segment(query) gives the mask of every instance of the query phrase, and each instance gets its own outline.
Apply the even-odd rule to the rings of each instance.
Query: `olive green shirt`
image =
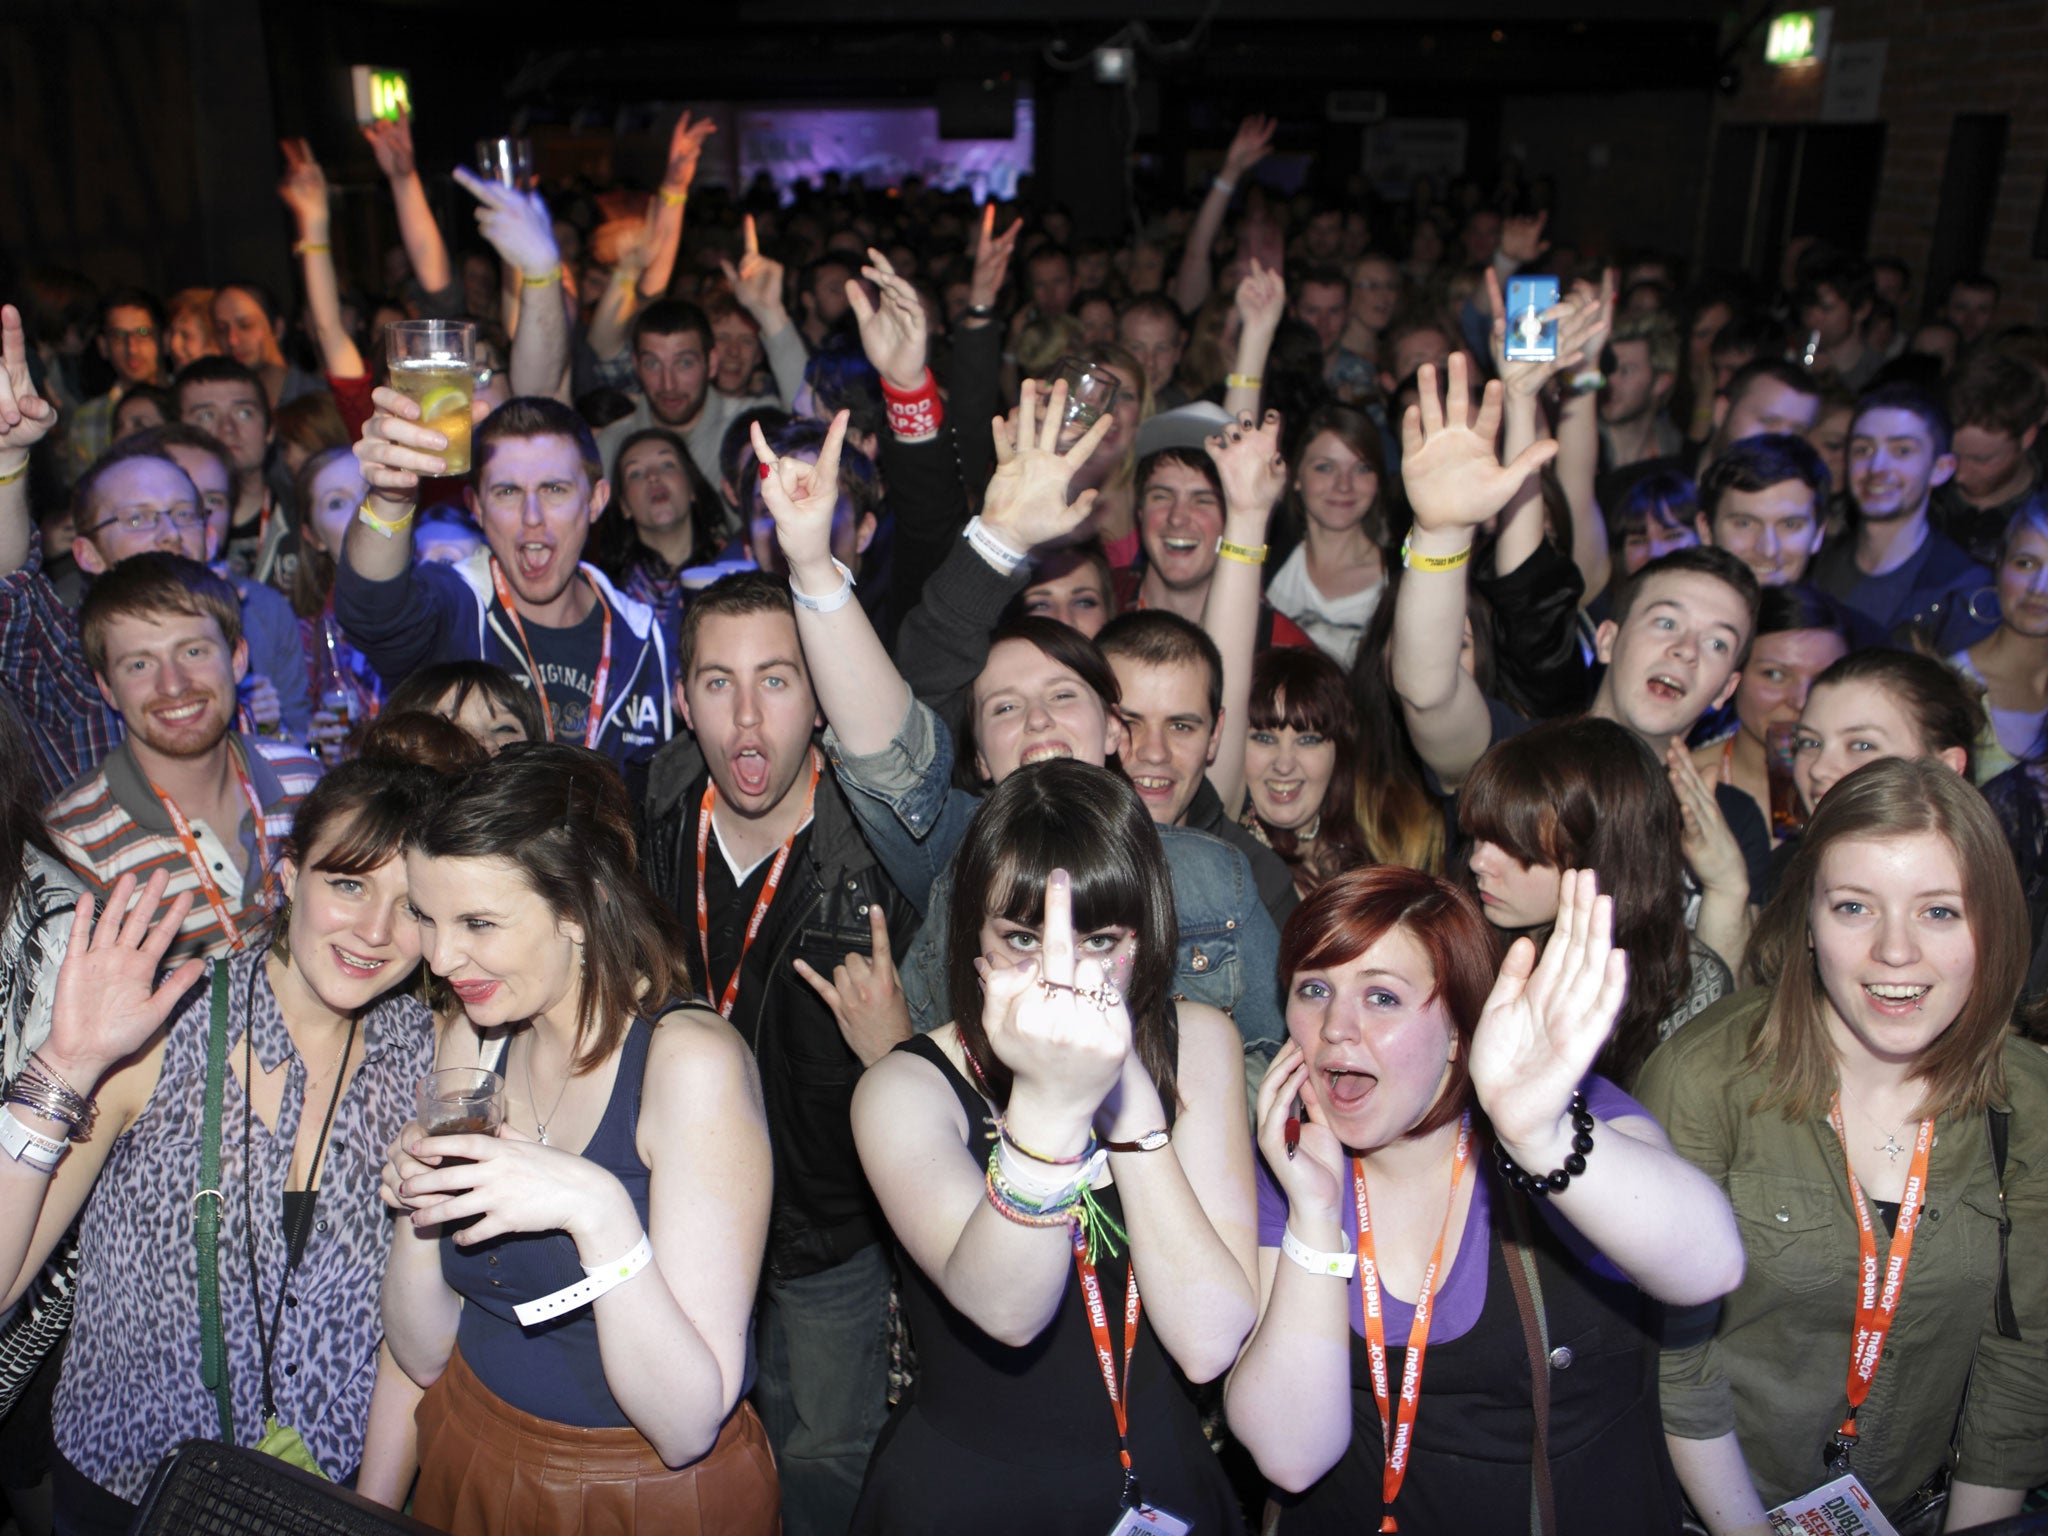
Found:
[[[1723,1185],[1744,1240],[1747,1268],[1742,1285],[1718,1304],[1718,1318],[1672,1316],[1661,1361],[1661,1404],[1668,1434],[1710,1440],[1734,1431],[1764,1503],[1773,1507],[1826,1481],[1823,1452],[1847,1411],[1846,1380],[1858,1287],[1859,1241],[1844,1152],[1825,1112],[1799,1122],[1752,1110],[1766,1083],[1742,1061],[1769,994],[1752,989],[1723,1000],[1685,1027],[1651,1056],[1634,1091],[1681,1153]],[[2009,1274],[2022,1340],[2000,1337],[1992,1310],[1998,1269],[1999,1198],[1986,1114],[1938,1116],[1925,1201],[1898,1307],[1869,1395],[1858,1414],[1853,1468],[1884,1507],[1893,1508],[1944,1464],[1964,1395],[1957,1478],[1997,1488],[2028,1488],[2048,1479],[2048,1053],[2014,1036],[2004,1046],[2011,1126],[2005,1185],[2010,1217]],[[1882,1267],[1890,1236],[1871,1212]]]

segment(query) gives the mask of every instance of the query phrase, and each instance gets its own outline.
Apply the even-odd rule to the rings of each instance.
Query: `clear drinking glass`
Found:
[[[423,425],[448,437],[448,446],[443,455],[445,474],[467,474],[471,464],[472,405],[476,388],[474,324],[468,321],[408,320],[387,325],[387,352],[391,387],[420,404]]]
[[[1807,816],[1794,779],[1793,766],[1796,749],[1797,724],[1790,722],[1778,722],[1767,726],[1766,741],[1768,794],[1772,835],[1780,840],[1803,829]]]
[[[484,178],[517,190],[529,190],[534,184],[532,141],[523,137],[502,137],[477,141],[476,154],[477,169]]]
[[[437,1070],[420,1079],[416,1089],[416,1113],[421,1129],[429,1136],[464,1134],[495,1134],[505,1119],[504,1078],[492,1069],[459,1067]]]
[[[1063,380],[1068,386],[1066,406],[1058,441],[1059,450],[1063,452],[1072,447],[1114,403],[1121,385],[1116,375],[1105,366],[1088,363],[1076,357],[1063,358],[1046,388]]]

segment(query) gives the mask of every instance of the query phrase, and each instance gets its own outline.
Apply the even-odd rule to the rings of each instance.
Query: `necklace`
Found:
[[[1884,1153],[1894,1165],[1901,1154],[1910,1149],[1896,1139],[1896,1131],[1905,1123],[1902,1119],[1884,1132],[1884,1141],[1873,1146],[1873,1150]],[[1852,1101],[1866,1116],[1871,1113],[1860,1098],[1852,1091],[1848,1091]],[[1871,1114],[1872,1122],[1881,1125],[1876,1116]]]
[[[529,1038],[533,1040],[524,1063],[524,1070],[528,1087],[529,1102],[534,1114],[537,1140],[540,1145],[549,1145],[546,1122],[554,1119],[565,1097],[572,1074],[565,1073],[562,1085],[553,1104],[544,1118],[539,1115],[537,1097],[534,1090],[531,1068],[531,1057],[537,1046],[537,1036],[530,1034]]]

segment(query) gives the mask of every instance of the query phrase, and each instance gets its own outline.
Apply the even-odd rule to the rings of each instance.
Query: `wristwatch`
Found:
[[[1118,1153],[1147,1152],[1158,1150],[1168,1145],[1170,1141],[1170,1131],[1164,1127],[1151,1130],[1130,1141],[1106,1141],[1101,1144],[1108,1151]]]

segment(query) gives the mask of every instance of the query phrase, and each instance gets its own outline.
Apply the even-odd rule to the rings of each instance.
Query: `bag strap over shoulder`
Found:
[[[224,1198],[221,1189],[222,1120],[227,1048],[229,967],[224,959],[214,962],[201,1145],[201,1187],[194,1199],[194,1231],[197,1254],[197,1292],[201,1316],[201,1380],[215,1395],[222,1443],[235,1444],[232,1396],[223,1333],[219,1291],[218,1238]]]
[[[1505,1204],[1509,1227],[1501,1236],[1507,1274],[1521,1321],[1529,1363],[1533,1396],[1533,1421],[1530,1523],[1531,1536],[1556,1536],[1557,1522],[1549,1455],[1548,1430],[1551,1385],[1547,1318],[1543,1310],[1541,1283],[1525,1199],[1503,1183],[1494,1184],[1494,1197]]]
[[[1998,1278],[1995,1300],[1995,1317],[2000,1335],[2018,1341],[2021,1337],[2012,1296],[2008,1265],[2008,1251],[2012,1222],[2006,1203],[2006,1170],[2009,1148],[2010,1112],[1990,1107],[1987,1111],[1990,1144],[1998,1188],[1999,1218]]]

